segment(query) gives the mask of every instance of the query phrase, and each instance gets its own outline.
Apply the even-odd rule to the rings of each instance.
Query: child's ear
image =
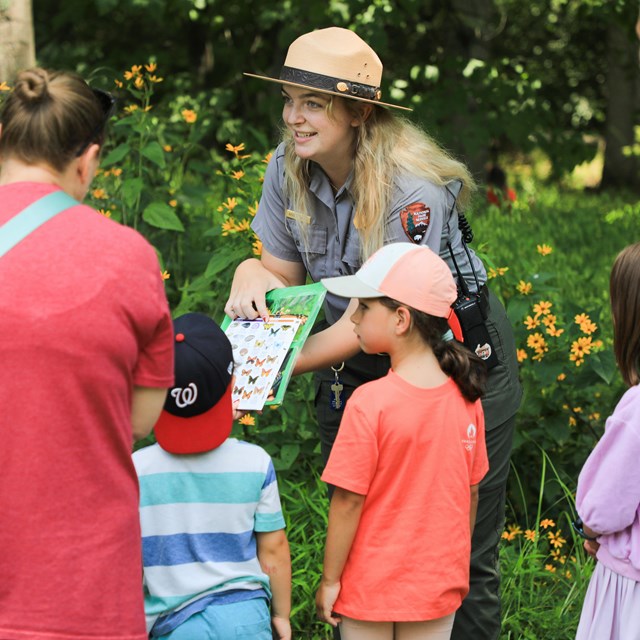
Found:
[[[402,335],[408,333],[411,328],[412,324],[412,320],[411,315],[409,309],[403,306],[396,307],[395,321],[396,319],[396,335]]]

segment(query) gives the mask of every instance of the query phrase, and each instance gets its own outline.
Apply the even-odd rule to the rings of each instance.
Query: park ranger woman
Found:
[[[266,317],[265,292],[274,288],[304,284],[308,275],[312,280],[355,273],[367,257],[384,244],[401,241],[428,245],[447,262],[465,299],[470,300],[480,320],[478,350],[490,366],[487,393],[483,399],[490,470],[481,485],[478,515],[473,539],[470,593],[457,614],[452,638],[498,639],[500,628],[499,574],[496,554],[504,519],[505,490],[516,414],[521,397],[513,335],[501,302],[487,289],[485,266],[464,241],[465,219],[460,217],[475,187],[466,166],[450,156],[437,143],[398,112],[408,109],[381,101],[382,65],[374,50],[351,30],[333,27],[304,34],[291,44],[279,77],[245,74],[280,85],[283,101],[284,134],[268,165],[259,207],[252,226],[264,246],[261,258],[244,260],[236,270],[225,312],[232,317]],[[324,307],[328,328],[311,336],[297,362],[295,372],[317,371],[316,405],[323,453],[326,459],[338,429],[344,404],[356,386],[386,374],[390,366],[387,356],[361,354],[349,319],[353,305],[328,293]],[[415,287],[429,274],[415,273]],[[415,568],[428,581],[429,567]]]

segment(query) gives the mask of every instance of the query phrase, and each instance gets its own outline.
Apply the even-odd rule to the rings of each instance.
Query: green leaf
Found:
[[[101,166],[105,167],[120,162],[123,158],[127,156],[130,151],[130,146],[126,143],[122,143],[117,147],[110,152],[105,158],[101,160]]]
[[[206,278],[211,278],[230,265],[231,259],[230,252],[221,250],[217,250],[211,258],[208,263],[204,274]]]
[[[164,202],[153,202],[144,209],[142,218],[152,226],[163,229],[179,231],[184,231],[184,226],[172,208]]]
[[[295,444],[284,444],[280,450],[280,456],[274,459],[274,466],[276,470],[282,470],[289,469],[293,464],[299,455],[300,449],[299,445]]]
[[[124,181],[122,187],[122,196],[123,200],[127,206],[131,206],[135,204],[139,195],[144,187],[144,181],[140,178],[131,178]]]
[[[588,360],[592,368],[602,379],[605,383],[610,384],[617,370],[614,354],[608,350],[593,354]]]
[[[165,164],[164,152],[160,144],[156,141],[152,141],[141,151],[142,155],[161,168],[164,168]]]

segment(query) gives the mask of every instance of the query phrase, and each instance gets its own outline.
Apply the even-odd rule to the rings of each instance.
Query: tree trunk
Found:
[[[612,23],[608,29],[608,53],[607,106],[605,132],[605,154],[601,188],[612,188],[625,187],[640,191],[640,157],[625,151],[625,147],[631,149],[635,142],[635,131],[638,102],[640,75],[638,56],[638,41],[629,37],[629,30],[617,23]]]
[[[32,9],[31,0],[0,0],[0,82],[5,81],[11,84],[17,72],[23,69],[35,66],[35,48]]]

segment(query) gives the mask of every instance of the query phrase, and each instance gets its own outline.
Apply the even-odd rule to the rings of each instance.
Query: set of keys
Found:
[[[339,379],[339,374],[344,368],[344,363],[343,361],[339,367],[340,368],[330,367],[334,373],[334,382],[330,387],[332,392],[330,399],[330,408],[337,411],[342,410],[344,404],[343,393],[344,386]]]

